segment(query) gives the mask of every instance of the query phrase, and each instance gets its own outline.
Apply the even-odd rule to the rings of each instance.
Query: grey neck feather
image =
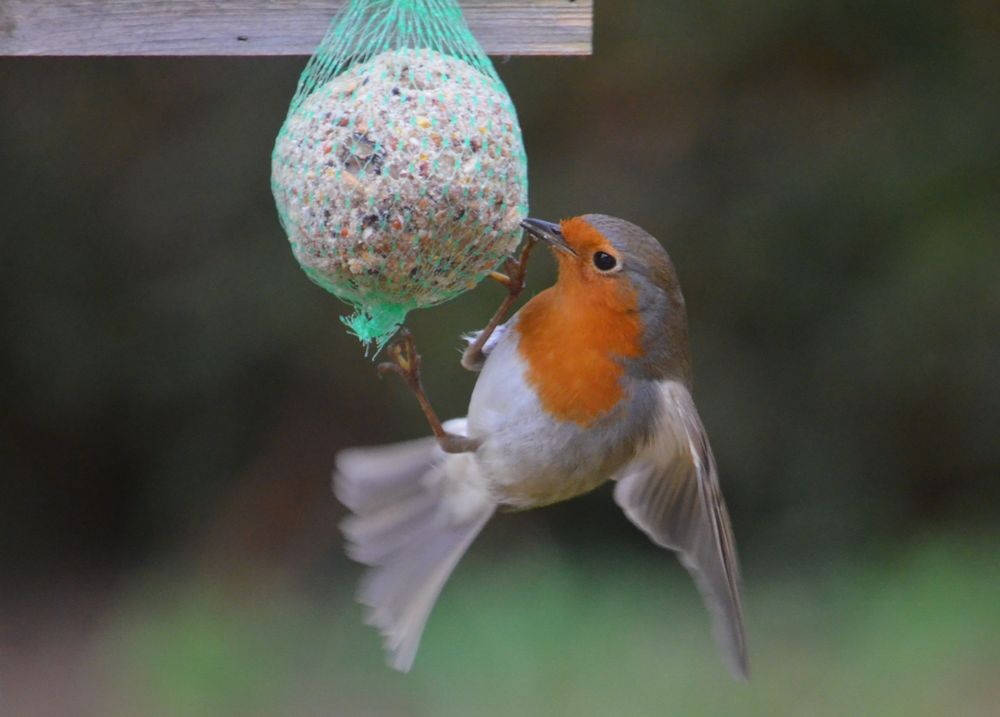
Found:
[[[626,360],[626,367],[630,374],[638,378],[658,380],[676,380],[691,388],[692,376],[685,303],[674,267],[666,251],[656,239],[639,227],[624,220],[600,214],[591,214],[582,217],[604,235],[622,255],[623,271],[637,291],[638,308],[644,329],[643,341],[644,355],[639,358]]]

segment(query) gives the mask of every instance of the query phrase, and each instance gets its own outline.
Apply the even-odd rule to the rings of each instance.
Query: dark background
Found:
[[[532,215],[552,219],[594,211],[627,217],[660,238],[678,268],[689,306],[697,400],[715,448],[744,563],[755,682],[733,687],[713,654],[704,617],[685,575],[622,519],[606,490],[541,512],[500,517],[477,542],[435,611],[413,676],[400,677],[381,667],[376,634],[363,628],[350,595],[359,570],[342,558],[329,473],[338,448],[419,436],[426,430],[414,401],[396,381],[379,381],[370,360],[336,318],[346,309],[299,271],[279,226],[269,190],[270,151],[304,59],[0,59],[0,713],[10,714],[569,714],[941,714],[986,714],[1000,699],[999,567],[1000,430],[1000,13],[992,2],[598,2],[593,58],[495,58],[520,113],[529,158]],[[411,315],[429,390],[442,415],[462,415],[475,378],[458,367],[458,334],[482,325],[503,294],[485,284],[447,305]],[[538,254],[528,285],[536,292],[553,280],[552,260]]]

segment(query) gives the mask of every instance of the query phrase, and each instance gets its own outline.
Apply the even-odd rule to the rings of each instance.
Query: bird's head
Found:
[[[625,220],[601,214],[588,214],[562,220],[559,224],[528,218],[521,225],[530,235],[550,246],[557,260],[559,271],[556,289],[568,299],[567,304],[573,312],[593,317],[595,322],[634,321],[638,324],[640,346],[628,363],[646,377],[681,379],[690,383],[690,363],[685,305],[675,270],[667,253],[657,240],[641,228]]]

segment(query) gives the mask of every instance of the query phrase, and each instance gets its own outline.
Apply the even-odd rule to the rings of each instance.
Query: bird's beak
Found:
[[[559,224],[531,218],[526,218],[521,223],[522,228],[532,236],[547,243],[555,249],[569,254],[573,256],[577,256],[576,252],[566,241],[562,234]]]

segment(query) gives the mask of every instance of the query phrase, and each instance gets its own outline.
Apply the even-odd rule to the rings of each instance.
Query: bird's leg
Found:
[[[390,372],[398,374],[409,386],[414,393],[441,448],[447,453],[459,453],[476,451],[480,441],[471,438],[450,433],[444,429],[423,388],[420,373],[421,359],[416,350],[412,334],[403,326],[386,350],[391,361],[381,363],[376,367],[380,375]]]
[[[489,276],[507,288],[507,295],[484,329],[480,331],[476,338],[462,353],[461,365],[469,371],[480,371],[485,361],[484,347],[495,330],[506,317],[524,288],[528,261],[531,252],[537,240],[528,234],[518,259],[508,258],[504,264],[505,273],[491,272]]]

